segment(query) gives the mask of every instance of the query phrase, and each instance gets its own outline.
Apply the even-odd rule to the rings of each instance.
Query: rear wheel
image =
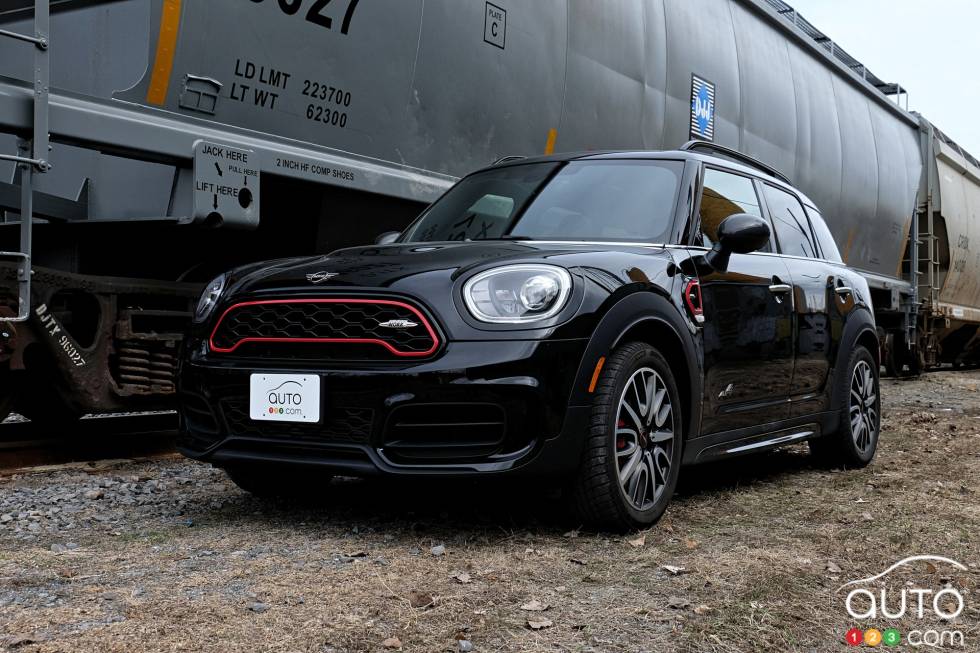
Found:
[[[333,475],[313,471],[289,469],[272,466],[256,465],[236,465],[225,467],[224,471],[239,488],[257,497],[264,498],[299,498],[314,501],[323,496],[331,482]]]
[[[863,467],[869,464],[875,455],[880,432],[880,394],[878,366],[874,358],[865,346],[857,345],[852,353],[845,373],[837,379],[836,397],[841,406],[840,423],[837,431],[810,442],[811,451],[819,459],[828,464],[852,467]]]
[[[618,349],[609,356],[603,368],[594,393],[591,426],[582,461],[572,492],[576,509],[580,517],[590,525],[620,530],[646,527],[656,522],[663,514],[675,490],[680,466],[683,430],[680,399],[670,367],[659,352],[645,343],[630,343]]]

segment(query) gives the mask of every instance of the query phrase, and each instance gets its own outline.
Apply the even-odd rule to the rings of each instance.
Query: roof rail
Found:
[[[739,162],[758,169],[788,184],[793,185],[788,177],[775,168],[736,150],[707,141],[699,140],[690,140],[678,149],[688,151],[702,150],[719,154]]]
[[[516,155],[511,155],[507,156],[503,156],[495,161],[490,165],[496,165],[507,162],[526,159],[526,156]]]

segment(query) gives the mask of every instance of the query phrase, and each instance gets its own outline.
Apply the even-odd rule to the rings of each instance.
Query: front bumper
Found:
[[[417,364],[359,369],[348,366],[320,367],[308,360],[288,364],[238,361],[204,353],[199,344],[188,343],[186,355],[178,372],[181,433],[178,447],[185,455],[221,466],[260,462],[325,468],[339,474],[448,475],[465,476],[501,473],[566,474],[577,468],[589,419],[590,407],[568,405],[588,340],[449,342],[437,359]],[[255,422],[248,418],[249,376],[253,373],[317,373],[321,379],[321,421],[317,424]]]

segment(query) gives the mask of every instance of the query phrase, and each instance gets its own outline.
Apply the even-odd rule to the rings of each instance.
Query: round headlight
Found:
[[[524,323],[542,320],[555,316],[564,306],[572,288],[571,275],[564,269],[557,266],[522,264],[499,267],[480,273],[465,283],[463,290],[464,302],[472,315],[479,320],[492,323]]]
[[[205,288],[198,302],[194,317],[194,321],[199,323],[205,321],[210,315],[217,304],[224,289],[226,278],[223,273],[211,281]]]
[[[561,288],[560,284],[554,277],[543,275],[537,275],[524,282],[519,294],[523,307],[529,311],[538,311],[544,309],[552,303],[559,293]]]

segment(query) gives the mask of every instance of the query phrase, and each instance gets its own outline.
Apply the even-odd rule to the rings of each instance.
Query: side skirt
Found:
[[[836,428],[837,413],[825,412],[771,423],[753,427],[703,436],[689,440],[685,448],[683,465],[697,464],[742,455],[757,453],[820,437]]]

